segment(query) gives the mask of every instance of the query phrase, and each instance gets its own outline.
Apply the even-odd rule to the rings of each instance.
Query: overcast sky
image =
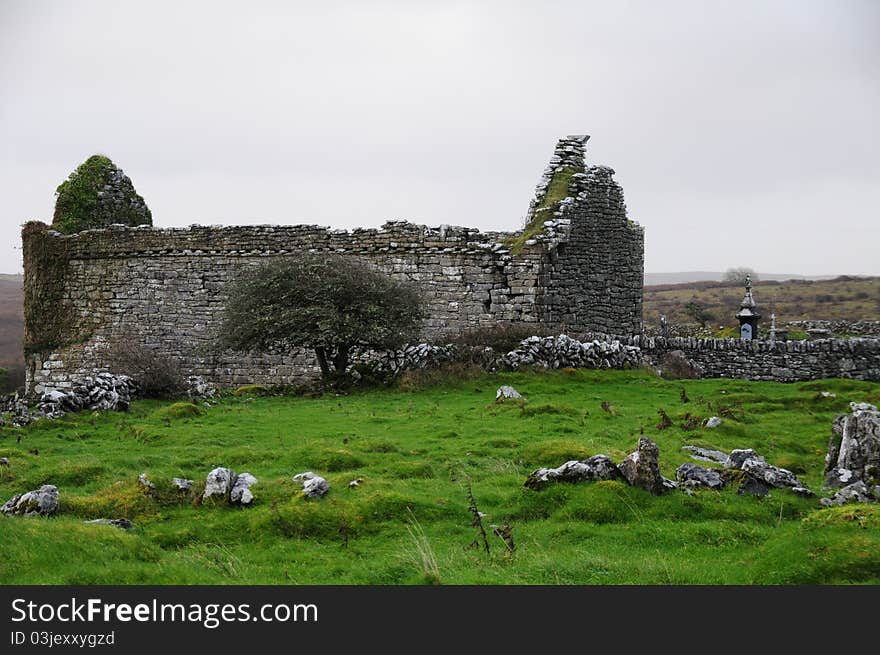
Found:
[[[295,2],[111,2],[0,0],[0,273],[21,269],[20,224],[33,218],[51,222],[55,187],[93,152],[107,155],[127,173],[152,210],[155,225],[305,223],[337,227],[378,226],[388,219],[511,230],[521,227],[528,202],[559,136],[590,133],[587,161],[612,166],[625,191],[630,217],[646,227],[646,271],[722,270],[739,265],[770,273],[880,274],[880,1],[508,2],[401,1]]]

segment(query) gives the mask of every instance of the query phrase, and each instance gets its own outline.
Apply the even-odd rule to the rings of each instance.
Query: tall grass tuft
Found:
[[[423,529],[411,509],[407,507],[407,518],[406,529],[413,546],[413,551],[410,555],[410,560],[422,574],[423,578],[427,584],[440,585],[441,581],[440,573],[432,547]]]

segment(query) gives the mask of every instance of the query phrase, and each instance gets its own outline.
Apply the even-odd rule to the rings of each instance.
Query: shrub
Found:
[[[267,351],[272,349],[308,348],[314,350],[324,379],[331,383],[331,368],[338,375],[345,376],[354,348],[385,350],[400,347],[418,334],[424,309],[418,289],[413,285],[399,281],[352,258],[327,253],[319,254],[302,253],[265,264],[241,274],[229,286],[219,343],[223,347],[241,351]]]
[[[532,323],[500,323],[496,325],[469,330],[454,338],[451,343],[472,348],[483,348],[488,347],[497,353],[505,354],[517,348],[522,340],[532,336],[554,336],[561,331],[548,326]]]
[[[174,357],[162,354],[155,350],[139,344],[134,337],[125,337],[118,340],[111,345],[108,358],[108,365],[111,370],[131,376],[137,384],[140,395],[147,398],[172,398],[182,396],[187,391],[187,384],[182,374],[180,362]]]

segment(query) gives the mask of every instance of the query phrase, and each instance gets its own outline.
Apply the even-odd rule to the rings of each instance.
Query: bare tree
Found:
[[[746,267],[739,267],[737,268],[731,268],[726,271],[723,279],[727,282],[735,282],[741,285],[745,285],[747,278],[750,278],[753,283],[758,281],[759,277],[753,269]]]

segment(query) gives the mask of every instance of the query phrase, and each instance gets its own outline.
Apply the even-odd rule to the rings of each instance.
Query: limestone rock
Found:
[[[748,494],[763,497],[770,495],[771,486],[764,482],[753,477],[747,476],[737,490],[738,495]]]
[[[503,402],[510,399],[518,399],[523,397],[516,389],[511,386],[503,385],[497,390],[496,395],[496,402]]]
[[[140,486],[146,490],[151,490],[155,488],[155,486],[148,478],[147,473],[141,473],[138,477],[138,482],[139,486]]]
[[[655,495],[661,495],[666,489],[663,477],[660,472],[659,465],[659,449],[655,443],[649,439],[642,437],[638,442],[637,450],[629,454],[618,466],[620,472],[629,484],[645,489]]]
[[[717,471],[710,469],[688,462],[681,465],[676,469],[676,478],[686,487],[706,487],[712,489],[721,489],[724,485],[724,481]]]
[[[182,493],[187,493],[191,491],[193,486],[194,482],[193,480],[176,477],[172,479],[172,484]]]
[[[7,457],[0,457],[0,466],[9,466],[9,461]]]
[[[836,416],[832,425],[832,434],[825,459],[826,485],[832,487],[845,485],[858,480],[871,484],[880,479],[880,413],[875,406],[865,403],[851,403],[852,414]]]
[[[864,481],[859,480],[842,488],[835,493],[833,497],[820,499],[820,504],[825,507],[838,506],[853,502],[862,503],[872,503],[877,501],[874,491],[867,486]]]
[[[757,453],[752,449],[734,449],[730,454],[728,459],[727,466],[736,469],[741,469],[744,462],[750,458],[757,457]]]
[[[257,479],[249,473],[243,473],[239,475],[230,469],[223,467],[219,467],[214,469],[208,474],[203,498],[220,497],[235,505],[249,505],[254,499],[249,487],[257,483]]]
[[[230,502],[234,504],[247,505],[251,504],[253,500],[253,495],[250,490],[250,486],[257,484],[258,480],[251,474],[244,472],[237,476],[230,492]]]
[[[58,491],[55,485],[43,485],[37,490],[33,490],[23,494],[17,494],[0,507],[0,513],[29,516],[49,516],[55,514],[58,509]]]
[[[690,445],[682,446],[682,450],[688,452],[690,457],[696,460],[701,461],[713,462],[728,466],[729,455],[722,451],[712,450]]]
[[[751,477],[765,483],[770,486],[778,488],[787,487],[805,487],[790,470],[768,464],[763,457],[752,457],[745,460],[742,464],[741,469]]]
[[[712,416],[705,422],[705,427],[711,429],[720,426],[722,423],[722,419],[716,416]]]
[[[308,471],[293,476],[293,480],[302,484],[303,494],[309,498],[321,498],[329,491],[330,485],[323,477],[319,476],[312,472]]]
[[[189,376],[187,379],[187,396],[191,399],[198,398],[202,398],[206,399],[214,397],[216,393],[216,388],[205,380],[202,376]]]
[[[582,461],[569,461],[556,468],[541,468],[536,470],[529,475],[524,485],[528,488],[537,490],[542,488],[553,481],[578,483],[576,482],[603,480],[619,478],[621,474],[610,458],[603,454],[599,454]]]
[[[223,467],[217,467],[208,474],[203,498],[205,499],[216,496],[227,498],[233,486],[235,477],[234,472],[227,468]]]

